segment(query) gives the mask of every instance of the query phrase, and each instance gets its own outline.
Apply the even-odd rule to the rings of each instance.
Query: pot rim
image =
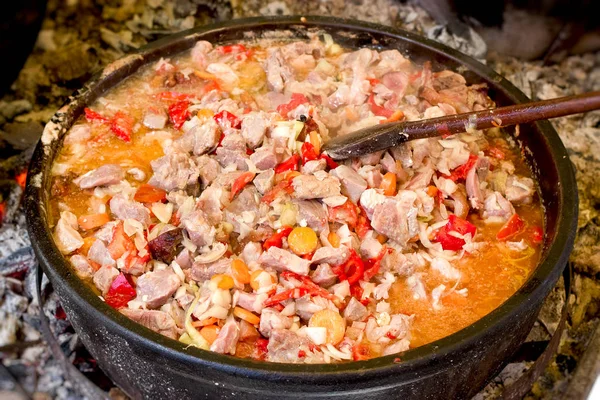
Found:
[[[511,319],[525,309],[532,298],[545,295],[555,283],[567,262],[572,249],[576,231],[578,210],[577,191],[574,174],[567,152],[557,133],[548,121],[537,122],[537,127],[545,136],[558,171],[556,200],[560,203],[554,239],[547,245],[544,258],[519,290],[497,308],[471,325],[451,335],[400,354],[380,357],[368,360],[336,364],[283,364],[237,358],[191,347],[152,331],[130,320],[100,300],[73,272],[69,264],[56,247],[46,223],[45,189],[54,153],[51,149],[82,112],[83,107],[119,82],[140,66],[153,61],[149,57],[169,45],[177,48],[176,52],[188,49],[203,36],[233,29],[254,30],[280,30],[291,27],[328,28],[344,29],[354,32],[372,33],[397,38],[443,56],[466,67],[477,75],[498,83],[513,103],[530,101],[520,90],[488,67],[470,57],[435,41],[398,29],[361,21],[315,16],[249,17],[248,18],[207,25],[178,33],[153,42],[136,52],[110,64],[92,79],[57,112],[45,128],[43,138],[38,144],[31,162],[27,183],[25,202],[28,229],[34,250],[49,278],[64,282],[80,305],[88,307],[98,322],[118,332],[128,341],[138,342],[150,350],[194,367],[205,367],[265,380],[298,379],[315,382],[334,375],[344,374],[360,380],[382,374],[416,373],[419,368],[445,361],[451,361],[453,354],[469,350],[504,323],[510,323]],[[106,84],[114,76],[121,76],[114,83]]]

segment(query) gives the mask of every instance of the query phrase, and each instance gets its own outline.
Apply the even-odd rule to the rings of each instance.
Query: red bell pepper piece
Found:
[[[380,83],[380,80],[375,78],[372,78],[368,79],[368,80],[371,86],[375,86]]]
[[[291,101],[286,104],[282,104],[277,107],[277,112],[282,116],[287,118],[288,113],[296,109],[299,105],[304,104],[309,102],[308,98],[304,95],[299,93],[293,93],[291,96]]]
[[[476,227],[471,223],[452,214],[449,217],[449,222],[438,231],[434,240],[441,243],[443,249],[456,251],[461,249],[465,242],[463,239],[450,235],[450,232],[454,231],[462,235],[469,233],[474,236],[476,232]]]
[[[127,306],[127,303],[132,300],[136,297],[136,292],[135,288],[131,285],[124,274],[120,273],[115,279],[112,283],[105,298],[106,303],[110,306],[117,309]]]
[[[470,169],[474,166],[477,161],[478,157],[472,154],[470,154],[468,161],[464,164],[458,167],[451,172],[450,176],[444,176],[447,178],[455,182],[466,179],[466,177]]]
[[[296,299],[302,297],[307,293],[306,289],[300,288],[293,288],[275,294],[271,296],[264,301],[264,306],[269,307],[289,299]]]
[[[348,260],[344,263],[337,266],[332,267],[333,272],[338,276],[340,281],[348,280],[349,284],[352,285],[356,283],[363,277],[364,271],[364,264],[362,260],[358,255],[353,249],[350,250],[351,254]]]
[[[285,226],[275,233],[263,243],[264,250],[268,250],[269,248],[273,246],[281,248],[283,244],[282,239],[290,234],[293,228],[288,226]]]
[[[124,230],[123,223],[118,223],[113,229],[113,236],[107,248],[109,253],[113,259],[117,259],[127,252],[131,252],[135,251],[135,245],[131,239],[127,235]]]
[[[368,259],[364,262],[364,275],[363,279],[368,282],[379,272],[381,261],[385,254],[391,252],[393,249],[389,249],[384,245],[380,253],[376,257]]]
[[[358,215],[357,222],[355,230],[360,239],[363,239],[367,232],[372,229],[370,222],[366,215],[366,210],[365,212],[364,208],[360,207],[360,212]]]
[[[505,155],[504,151],[497,147],[489,147],[486,152],[489,155],[493,157],[501,160],[505,159]]]
[[[298,171],[299,167],[300,156],[296,153],[290,157],[286,160],[279,164],[275,167],[275,173],[278,174],[288,171]]]
[[[394,110],[390,110],[380,106],[376,104],[375,99],[374,100],[375,95],[371,94],[368,99],[368,103],[370,107],[371,112],[377,116],[385,117],[386,118],[390,118],[394,112]]]
[[[267,204],[269,204],[275,200],[279,195],[285,193],[289,194],[293,193],[292,180],[290,179],[285,179],[280,182],[274,187],[270,190],[262,197],[261,201]]]
[[[118,111],[113,117],[110,122],[110,129],[117,137],[126,142],[130,142],[134,123],[134,119],[128,115],[120,111]]]
[[[531,228],[531,241],[535,244],[539,244],[543,242],[544,234],[542,228],[539,226],[534,226],[532,227]]]
[[[247,51],[247,48],[242,44],[236,44],[232,45],[228,45],[220,46],[215,48],[216,51],[222,54],[227,54],[234,53],[243,52]]]
[[[109,119],[103,116],[97,112],[92,110],[89,108],[85,108],[84,110],[85,116],[88,122],[98,122],[105,123],[109,122]]]
[[[256,354],[255,358],[260,359],[258,360],[263,360],[266,358],[267,352],[267,348],[269,341],[268,339],[261,338],[257,338],[255,343],[256,349]]]
[[[302,163],[304,164],[308,161],[317,160],[319,157],[314,146],[309,142],[306,142],[302,144],[301,149],[301,153]]]
[[[143,203],[149,203],[162,202],[166,200],[167,192],[161,189],[148,184],[142,184],[137,190],[134,196],[134,200]]]
[[[499,231],[496,236],[497,240],[504,241],[513,237],[522,231],[525,227],[525,222],[521,219],[517,213],[514,213],[505,224]]]
[[[213,119],[223,128],[227,127],[229,124],[232,128],[239,129],[241,128],[241,121],[238,117],[233,114],[225,110],[220,112],[213,116]]]
[[[293,278],[300,281],[302,283],[302,287],[307,290],[308,293],[314,296],[318,296],[330,299],[333,299],[334,296],[325,289],[320,286],[311,280],[309,276],[300,275],[290,271],[282,271],[281,276],[285,279]]]
[[[164,91],[166,92],[161,92],[157,94],[154,96],[157,100],[164,101],[178,101],[189,100],[195,98],[194,94],[176,92],[174,91]]]
[[[331,157],[326,154],[322,153],[319,157],[320,159],[324,159],[326,161],[328,168],[333,169],[337,168],[338,166],[338,165]]]
[[[241,191],[245,186],[247,184],[253,180],[256,174],[253,172],[245,172],[237,178],[236,178],[232,184],[232,187],[230,195],[230,200],[234,200],[233,199],[237,193]]]
[[[358,219],[358,215],[357,206],[353,204],[349,199],[343,205],[335,207],[328,208],[329,220],[333,222],[347,223],[351,228],[357,227]]]
[[[170,105],[168,110],[168,114],[171,122],[176,129],[180,129],[190,116],[191,115],[187,108],[191,105],[190,104],[189,100],[180,100]]]

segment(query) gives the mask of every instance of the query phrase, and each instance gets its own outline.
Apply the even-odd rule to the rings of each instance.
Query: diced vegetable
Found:
[[[320,153],[321,143],[321,141],[318,132],[314,130],[313,130],[309,132],[309,140],[317,154]]]
[[[216,339],[218,337],[219,329],[215,324],[211,325],[203,326],[199,333],[209,344],[212,344]]]
[[[214,115],[213,119],[222,127],[229,124],[232,128],[239,129],[241,128],[241,121],[238,117],[231,113],[227,111],[222,111]]]
[[[97,122],[106,123],[110,120],[97,112],[92,110],[88,108],[85,108],[84,111],[85,116],[87,121],[90,122]]]
[[[539,244],[543,242],[544,235],[543,230],[540,226],[534,226],[532,227],[531,228],[531,239],[534,244]]]
[[[272,275],[261,269],[254,270],[251,275],[250,284],[250,286],[255,290],[256,290],[260,289],[262,280],[265,276],[270,280],[271,284],[275,283],[276,281],[274,277]]]
[[[314,146],[309,142],[306,142],[302,144],[301,149],[301,154],[302,162],[304,165],[307,161],[316,160],[318,159],[318,154],[316,151]]]
[[[273,246],[281,248],[283,244],[283,238],[289,236],[293,229],[292,227],[287,226],[281,228],[263,243],[264,250],[268,250],[269,248]]]
[[[472,154],[470,154],[468,161],[464,164],[451,171],[451,175],[446,177],[455,182],[466,179],[467,174],[470,169],[474,166],[477,161],[478,157]]]
[[[291,179],[284,179],[269,191],[262,197],[261,201],[267,204],[269,204],[275,200],[279,196],[285,194],[289,194],[293,193],[293,189]]]
[[[286,104],[279,105],[277,108],[277,112],[284,117],[288,117],[287,116],[289,112],[296,109],[299,105],[304,104],[309,102],[308,98],[304,95],[299,93],[293,93],[291,96],[291,101]]]
[[[370,348],[367,344],[361,343],[353,346],[353,360],[356,361],[368,360],[368,359],[372,358],[372,356]]]
[[[233,199],[237,193],[241,191],[245,186],[253,180],[256,174],[253,172],[244,172],[237,178],[236,178],[232,184],[232,187],[230,195],[230,200],[234,200]]]
[[[368,99],[368,103],[371,111],[374,115],[389,118],[394,114],[394,110],[390,110],[380,106],[375,102],[375,95],[371,94]]]
[[[167,192],[162,189],[153,186],[148,184],[142,184],[137,190],[134,196],[134,200],[143,203],[149,203],[162,202],[166,200]]]
[[[105,302],[110,306],[117,309],[119,308],[126,307],[128,302],[132,300],[136,297],[136,291],[123,273],[120,273],[115,279],[112,283],[105,297]]]
[[[179,100],[169,106],[168,112],[169,118],[171,122],[175,129],[180,129],[187,120],[191,115],[188,109],[191,103],[187,100]]]
[[[322,153],[319,157],[321,159],[325,160],[327,164],[328,168],[333,169],[337,168],[339,166],[331,157],[326,154]]]
[[[436,235],[435,240],[441,243],[443,249],[456,251],[462,249],[462,247],[465,243],[464,239],[451,235],[450,232],[456,232],[461,235],[464,235],[468,233],[473,237],[476,232],[476,227],[471,223],[452,214],[449,217],[449,221],[446,225],[439,229],[438,233]]]
[[[192,322],[192,325],[197,328],[207,326],[209,326],[218,322],[218,319],[214,317],[210,317],[202,320]]]
[[[253,325],[256,325],[260,323],[260,317],[259,317],[253,313],[243,308],[236,306],[233,311],[233,315]]]
[[[216,51],[222,54],[227,54],[234,53],[243,52],[247,51],[247,48],[242,44],[232,44],[234,45],[229,45],[219,46],[215,48],[215,52]]]
[[[308,227],[295,227],[290,233],[288,237],[288,244],[291,250],[298,255],[304,255],[312,253],[315,251],[318,245],[318,239],[317,235],[314,230]]]
[[[339,343],[343,340],[346,328],[346,321],[339,313],[329,309],[326,309],[315,312],[310,319],[308,325],[310,327],[324,327],[327,331],[327,337],[326,342],[330,344],[335,345]]]
[[[355,227],[358,221],[358,213],[357,208],[349,199],[345,203],[340,206],[328,208],[329,220],[333,222],[347,223],[351,228]]]
[[[116,260],[120,258],[124,254],[127,252],[135,252],[135,246],[132,240],[127,235],[124,230],[123,223],[118,223],[113,230],[113,236],[107,248],[112,258]]]
[[[396,194],[397,178],[395,173],[391,172],[387,172],[384,176],[381,183],[380,188],[383,189],[385,197],[386,196],[393,196]]]
[[[242,284],[246,284],[250,283],[251,277],[249,270],[247,266],[243,260],[239,259],[234,259],[231,264],[232,274],[235,280]]]
[[[98,214],[93,214],[83,215],[78,218],[78,224],[81,229],[85,230],[89,230],[97,228],[105,224],[110,221],[110,216],[106,213],[100,213]]]
[[[507,240],[515,236],[521,232],[525,228],[525,224],[523,220],[519,216],[517,213],[514,213],[508,220],[505,224],[498,232],[496,236],[497,240],[503,241]]]
[[[134,123],[134,119],[130,116],[120,111],[118,111],[113,117],[110,122],[110,128],[113,133],[120,139],[126,142],[130,142]]]
[[[234,282],[233,278],[229,275],[225,274],[216,274],[211,278],[211,282],[214,282],[219,289],[229,290],[230,289],[234,287]]]
[[[337,248],[339,248],[340,244],[340,239],[338,234],[334,232],[330,232],[328,235],[328,240],[332,247]]]
[[[167,92],[162,92],[155,95],[156,99],[162,101],[180,101],[189,100],[195,97],[193,94],[186,93],[182,93],[171,91],[165,91]]]
[[[380,122],[382,123],[389,123],[399,121],[403,119],[404,117],[404,113],[400,110],[395,110],[390,117],[383,121]]]
[[[299,165],[300,157],[301,156],[296,153],[290,157],[286,160],[279,164],[275,167],[275,173],[278,174],[288,171],[298,171],[299,169]]]
[[[368,259],[369,260],[364,261],[364,272],[363,279],[368,282],[379,272],[380,265],[382,259],[391,249],[386,248],[384,245],[380,253],[376,257]]]
[[[348,260],[344,263],[337,266],[332,267],[333,272],[338,276],[340,281],[345,281],[346,279],[349,283],[351,285],[359,281],[363,276],[365,267],[363,261],[354,249],[350,249],[351,254]]]

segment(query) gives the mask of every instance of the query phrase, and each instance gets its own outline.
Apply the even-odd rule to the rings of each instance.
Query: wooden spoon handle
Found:
[[[470,128],[479,130],[513,125],[553,118],[600,109],[600,91],[577,95],[515,105],[447,116],[437,118],[414,121],[388,123],[362,129],[352,133],[332,139],[325,144],[323,149],[334,159],[341,159],[360,156],[392,147],[411,140],[455,134],[465,132]]]

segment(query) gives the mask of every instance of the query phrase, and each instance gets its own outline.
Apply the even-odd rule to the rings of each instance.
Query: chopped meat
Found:
[[[386,197],[381,192],[376,189],[366,189],[361,195],[360,200],[360,204],[366,212],[368,218],[372,219],[375,208],[382,204],[386,201]]]
[[[165,270],[160,270],[148,272],[140,276],[136,282],[137,288],[137,299],[146,303],[149,308],[157,308],[163,305],[175,292],[179,287],[181,283],[176,274],[171,269],[163,269]]]
[[[191,51],[191,58],[198,68],[205,69],[208,64],[207,58],[207,54],[213,49],[212,43],[205,41],[198,41],[194,46]]]
[[[514,204],[531,204],[535,191],[534,187],[534,183],[532,179],[526,177],[520,178],[516,176],[509,176],[506,182],[506,189],[505,194],[507,200]]]
[[[115,266],[116,262],[111,256],[104,242],[100,240],[95,240],[91,247],[89,248],[88,253],[88,259],[102,266],[108,265],[109,266]]]
[[[268,49],[268,54],[266,62],[265,72],[266,72],[268,88],[273,91],[278,92],[283,92],[285,82],[291,78],[293,74],[289,67],[285,64],[284,58],[280,49]]]
[[[186,231],[191,241],[197,246],[202,247],[213,243],[216,232],[215,228],[208,223],[205,213],[201,210],[198,209],[193,211],[184,217],[181,222],[183,227]]]
[[[480,181],[485,179],[489,165],[489,160],[485,157],[479,157],[473,167],[467,173],[465,184],[469,200],[472,208],[479,210],[483,205],[483,201],[484,199],[480,185]]]
[[[244,247],[240,255],[244,262],[247,264],[251,262],[258,262],[259,258],[262,253],[262,247],[260,243],[256,242],[248,242]]]
[[[83,279],[87,279],[91,278],[94,274],[95,270],[88,261],[86,257],[78,254],[71,256],[70,261],[73,266],[78,277]]]
[[[363,165],[368,165],[373,166],[378,165],[381,159],[384,152],[385,151],[376,151],[378,152],[371,153],[360,157],[360,160]]]
[[[236,165],[237,170],[242,171],[248,170],[248,165],[246,161],[249,157],[245,151],[239,150],[231,150],[223,147],[219,147],[216,151],[216,158],[223,168],[233,165]]]
[[[507,220],[511,215],[515,213],[514,208],[510,202],[506,199],[498,192],[493,192],[488,195],[485,200],[484,207],[483,216],[484,218],[495,217],[499,218],[503,220]]]
[[[181,250],[181,251],[177,256],[174,261],[183,269],[187,269],[191,268],[194,260],[193,259],[188,249],[185,248]]]
[[[262,253],[258,261],[264,266],[273,268],[279,271],[290,271],[302,275],[308,275],[311,262],[300,257],[286,250],[273,246],[266,251]]]
[[[434,170],[431,168],[424,168],[424,169],[416,173],[406,186],[406,189],[413,190],[425,188],[429,185],[434,174]]]
[[[231,150],[236,150],[246,152],[246,141],[244,137],[240,134],[236,132],[232,132],[224,136],[221,142],[221,146],[226,149]]]
[[[460,271],[451,265],[448,260],[442,258],[436,257],[431,261],[430,265],[432,269],[437,271],[443,276],[448,279],[452,280],[456,280],[460,279],[461,275]]]
[[[314,254],[310,262],[314,264],[319,264],[326,263],[335,266],[339,265],[347,261],[350,256],[350,250],[345,246],[341,246],[337,248],[331,247],[322,247],[317,249]]]
[[[308,161],[303,165],[301,170],[303,174],[313,174],[318,171],[321,171],[326,169],[327,165],[326,161],[323,159],[318,159],[316,160],[312,160]]]
[[[73,181],[81,188],[84,189],[88,189],[100,186],[105,186],[119,183],[124,177],[124,171],[119,165],[113,164],[106,164],[96,169],[92,170]]]
[[[228,193],[218,186],[214,184],[204,190],[201,194],[196,208],[203,211],[208,224],[215,225],[222,221],[223,213],[221,209],[223,196]]]
[[[103,295],[106,295],[111,285],[115,278],[119,275],[119,271],[113,266],[105,265],[96,271],[93,277],[93,282]]]
[[[460,218],[466,218],[470,209],[467,200],[466,193],[465,195],[466,190],[463,184],[459,184],[454,192],[450,195],[452,199],[452,207],[454,214]]]
[[[272,188],[274,184],[274,178],[275,174],[273,169],[271,168],[260,173],[254,178],[253,182],[257,190],[262,194],[264,194]]]
[[[350,321],[360,321],[364,320],[367,316],[368,312],[367,308],[354,297],[351,298],[346,307],[343,314],[344,318]]]
[[[176,324],[172,317],[167,313],[162,311],[154,310],[131,309],[127,308],[121,308],[119,311],[125,316],[146,327],[158,333],[173,339],[177,339],[178,335],[178,332]]]
[[[119,221],[110,221],[105,224],[99,229],[95,232],[94,237],[103,241],[106,243],[110,243],[113,237],[113,234],[115,226],[118,225]]]
[[[402,246],[405,246],[408,240],[418,233],[417,208],[413,205],[416,198],[416,193],[409,191],[400,191],[395,199],[387,199],[382,203],[375,206],[371,223],[372,227],[379,233],[382,234],[395,241]]]
[[[213,158],[207,155],[204,155],[199,157],[195,160],[199,174],[201,180],[204,187],[206,187],[212,183],[216,179],[220,172],[221,168],[218,162]]]
[[[149,210],[142,204],[133,200],[129,200],[120,195],[116,195],[109,202],[111,212],[119,219],[124,220],[131,218],[147,226],[151,222]]]
[[[269,120],[265,113],[252,112],[245,116],[242,122],[241,129],[241,133],[245,140],[249,148],[253,149],[259,146],[262,142],[269,125]]]
[[[237,305],[247,310],[258,313],[262,311],[263,307],[258,295],[254,293],[250,293],[241,291],[238,291],[239,295]]]
[[[326,209],[322,204],[315,200],[299,200],[294,202],[298,207],[298,222],[305,221],[307,225],[318,233],[328,229],[328,217]]]
[[[330,265],[326,263],[320,263],[317,267],[311,277],[312,281],[323,287],[328,287],[334,285],[338,277],[333,271]]]
[[[405,255],[398,251],[394,250],[390,252],[386,252],[381,261],[380,268],[380,272],[390,272],[395,275],[407,277],[413,274],[414,270],[414,266],[408,259]]]
[[[360,245],[360,252],[363,258],[368,259],[372,258],[376,258],[381,252],[383,247],[381,243],[376,239],[371,236],[366,236],[362,241]]]
[[[278,158],[272,148],[262,147],[250,155],[250,159],[257,169],[264,170],[273,169],[279,162]]]
[[[230,272],[231,260],[227,258],[221,258],[214,262],[208,264],[204,263],[194,262],[192,266],[191,273],[191,277],[195,280],[201,282],[209,279],[213,276],[217,274],[222,274]]]
[[[292,325],[292,318],[283,315],[275,309],[271,308],[264,308],[261,313],[261,319],[259,327],[259,330],[262,335],[268,338],[274,330],[289,329]]]
[[[224,63],[213,63],[206,66],[206,71],[216,76],[219,80],[227,85],[231,86],[235,86],[239,80],[238,76],[232,68],[232,67]]]
[[[391,344],[387,345],[383,351],[382,355],[390,355],[395,354],[409,350],[410,346],[410,341],[406,339],[401,339]]]
[[[346,195],[354,203],[358,203],[360,196],[367,188],[367,183],[356,171],[345,165],[341,165],[333,170],[332,174],[340,180],[342,194]]]
[[[325,177],[323,180],[319,180],[315,175],[299,175],[292,180],[292,184],[294,191],[294,196],[299,199],[311,199],[328,197],[340,195],[340,183],[337,178],[330,176]]]
[[[275,329],[272,333],[271,338],[267,347],[267,360],[272,362],[287,363],[302,363],[304,359],[299,356],[301,347],[308,347],[310,343],[308,339],[300,336],[294,332],[286,329]]]
[[[218,145],[220,138],[220,133],[218,125],[212,118],[194,126],[187,131],[184,135],[175,141],[175,146],[183,152],[191,153],[192,152],[196,155],[201,155],[207,153]]]
[[[69,254],[78,249],[84,244],[83,239],[77,230],[77,218],[73,213],[63,210],[54,230],[54,239],[57,246],[62,254]]]
[[[193,160],[187,154],[179,152],[174,152],[166,155],[150,162],[154,175],[149,179],[149,184],[168,191],[179,190],[183,190],[190,185],[198,185],[199,174],[197,166]]]
[[[236,351],[236,346],[239,339],[240,332],[240,328],[235,320],[230,320],[221,328],[216,339],[211,345],[210,350],[218,353],[225,354],[229,354],[234,355]]]

